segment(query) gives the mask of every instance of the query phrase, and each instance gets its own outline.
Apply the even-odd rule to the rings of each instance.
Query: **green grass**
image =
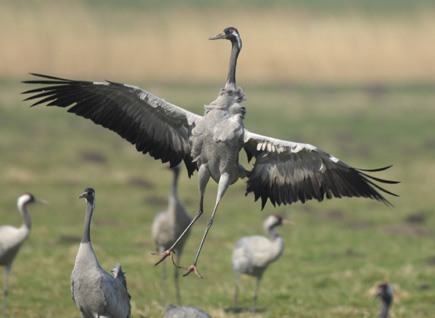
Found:
[[[270,204],[260,213],[260,203],[253,203],[253,196],[244,197],[244,181],[234,184],[225,195],[199,261],[199,268],[205,280],[191,276],[181,279],[183,304],[201,307],[215,317],[248,317],[255,280],[247,276],[241,279],[240,310],[233,309],[233,275],[230,265],[231,251],[239,237],[262,233],[261,221],[268,213],[282,213],[297,224],[279,230],[286,242],[286,248],[281,258],[269,268],[263,279],[258,300],[258,317],[375,317],[379,304],[372,299],[372,288],[378,282],[387,280],[392,283],[397,295],[393,308],[394,317],[428,317],[435,311],[435,266],[429,260],[435,257],[433,194],[435,146],[433,127],[435,93],[427,87],[398,86],[386,87],[379,91],[356,86],[272,85],[245,86],[248,112],[246,125],[249,130],[284,139],[311,143],[358,167],[374,168],[390,164],[395,166],[378,176],[403,181],[399,185],[387,187],[402,197],[390,198],[395,208],[389,208],[380,203],[362,199],[346,199],[273,208]],[[161,268],[152,266],[157,258],[149,254],[155,250],[149,229],[156,213],[165,209],[171,176],[158,161],[136,152],[134,147],[113,133],[60,109],[43,107],[29,108],[18,93],[29,87],[4,79],[0,83],[0,188],[0,223],[20,225],[21,219],[15,207],[15,199],[25,191],[50,201],[50,205],[29,207],[33,223],[32,232],[13,265],[8,303],[9,317],[78,317],[79,313],[70,295],[69,279],[82,231],[85,203],[77,198],[87,186],[95,187],[97,199],[92,228],[92,239],[99,262],[108,271],[119,260],[127,274],[133,317],[161,317],[163,310],[160,303]],[[202,114],[202,105],[214,99],[220,85],[176,84],[168,85],[131,83],[145,88],[167,100]],[[187,243],[181,263],[186,266],[192,261],[215,199],[216,185],[210,182],[207,190],[205,215],[197,222]],[[180,196],[190,214],[194,214],[198,201],[196,174],[190,181],[184,174],[180,181]],[[405,218],[417,214],[425,215],[422,223],[409,223]],[[170,277],[168,302],[176,302]],[[172,266],[168,260],[166,265],[170,274]],[[88,157],[97,157],[98,161],[88,161]]]

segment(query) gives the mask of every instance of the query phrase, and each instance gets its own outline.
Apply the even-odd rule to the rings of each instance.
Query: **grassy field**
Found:
[[[247,93],[247,128],[255,132],[283,139],[311,143],[356,167],[373,168],[394,164],[393,168],[378,176],[402,182],[388,188],[401,196],[391,199],[393,208],[365,199],[343,199],[273,208],[270,204],[262,211],[251,195],[245,198],[245,183],[241,181],[231,187],[225,196],[198,263],[204,280],[192,276],[181,279],[183,304],[201,307],[215,317],[249,318],[255,280],[244,276],[240,281],[240,309],[233,308],[233,275],[230,263],[231,252],[239,237],[262,233],[261,222],[268,213],[281,213],[297,225],[279,229],[287,244],[281,258],[269,268],[263,279],[258,300],[258,317],[340,318],[376,316],[379,304],[373,300],[373,287],[380,281],[390,281],[396,293],[392,318],[429,318],[435,310],[435,227],[433,190],[435,147],[433,125],[435,96],[433,52],[434,11],[416,8],[405,17],[397,13],[386,15],[321,15],[302,7],[283,13],[278,5],[264,11],[254,7],[219,16],[210,8],[183,9],[182,14],[156,8],[146,12],[131,7],[111,9],[94,1],[90,7],[78,1],[66,11],[64,2],[26,6],[22,3],[6,1],[0,4],[0,24],[14,25],[9,33],[2,26],[0,62],[0,224],[21,224],[21,218],[15,207],[16,198],[25,191],[50,201],[49,205],[30,206],[33,230],[14,263],[10,279],[9,317],[76,317],[80,314],[71,298],[69,277],[74,264],[83,226],[85,202],[76,198],[87,186],[95,187],[97,199],[92,228],[92,239],[99,261],[107,271],[119,260],[127,274],[133,317],[161,317],[164,309],[160,302],[161,268],[152,266],[156,261],[150,229],[155,214],[166,208],[171,175],[156,161],[135,151],[134,147],[113,133],[61,110],[43,107],[29,108],[20,92],[30,88],[19,81],[29,79],[28,72],[40,72],[77,78],[118,80],[142,87],[162,98],[200,114],[205,104],[213,100],[224,81],[229,49],[227,45],[204,41],[228,25],[238,26],[244,41],[237,81]],[[188,265],[193,259],[215,198],[216,184],[209,183],[204,216],[197,222],[185,248],[181,264]],[[192,216],[198,203],[196,175],[189,181],[184,171],[178,193]],[[348,51],[340,49],[351,38],[357,39]],[[173,290],[169,287],[168,302],[176,302]],[[267,48],[258,39],[267,41]]]

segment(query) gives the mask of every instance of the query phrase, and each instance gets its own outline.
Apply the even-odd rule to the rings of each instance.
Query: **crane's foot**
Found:
[[[184,267],[176,266],[181,269],[187,270],[188,272],[183,275],[185,277],[189,275],[189,274],[193,272],[201,279],[203,279],[203,278],[200,274],[197,269],[197,266],[195,265],[191,265],[187,267]]]
[[[154,264],[155,266],[159,264],[165,260],[168,256],[170,256],[173,264],[174,264],[174,266],[178,267],[175,263],[173,255],[175,254],[175,252],[171,250],[167,250],[161,253],[150,253],[153,255],[162,256],[162,257],[158,262]]]

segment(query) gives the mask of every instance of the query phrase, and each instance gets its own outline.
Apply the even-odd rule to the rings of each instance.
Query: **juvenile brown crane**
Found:
[[[378,200],[388,205],[389,203],[379,191],[395,195],[375,183],[397,183],[371,176],[366,172],[376,172],[384,170],[390,167],[370,170],[356,169],[312,145],[281,140],[264,136],[250,132],[242,125],[247,111],[241,104],[245,95],[241,88],[236,88],[235,76],[237,59],[243,45],[237,28],[230,27],[211,39],[228,39],[232,46],[227,81],[216,100],[206,106],[204,116],[195,114],[168,102],[134,86],[112,82],[96,82],[78,81],[37,74],[32,75],[43,78],[23,82],[30,84],[42,84],[42,87],[24,92],[32,95],[25,100],[38,99],[32,106],[47,103],[47,106],[69,107],[68,112],[90,119],[95,123],[114,131],[136,146],[137,150],[175,166],[184,160],[190,177],[197,169],[200,197],[198,210],[189,225],[180,237],[184,235],[202,214],[205,189],[210,177],[219,184],[215,205],[192,265],[183,268],[187,270],[186,276],[194,271],[201,278],[197,268],[197,262],[208,232],[213,222],[218,206],[228,187],[240,178],[247,177],[247,194],[253,191],[255,200],[261,199],[263,208],[269,198],[273,205],[287,204],[314,199],[321,201],[325,198],[362,197]],[[239,163],[239,153],[243,147],[250,161],[255,156],[255,162],[251,171],[247,171]],[[164,252],[159,263],[172,253],[179,241],[178,239],[171,247]]]
[[[187,213],[184,207],[178,199],[177,190],[178,180],[181,167],[178,165],[171,169],[173,172],[173,179],[170,192],[168,210],[161,212],[156,215],[152,224],[152,237],[160,253],[162,253],[173,245],[179,236],[183,233],[184,229],[188,226],[192,219]],[[175,248],[175,252],[178,264],[179,262],[184,244],[188,236],[189,232],[187,232],[179,242]],[[166,301],[166,270],[164,264],[162,264],[162,301],[164,305]],[[174,279],[177,301],[180,306],[181,300],[178,278],[178,268],[174,267]]]

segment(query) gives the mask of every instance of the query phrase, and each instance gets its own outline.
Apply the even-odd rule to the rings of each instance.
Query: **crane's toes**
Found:
[[[183,269],[189,271],[183,275],[185,277],[189,275],[189,274],[193,272],[201,279],[203,279],[203,278],[198,271],[196,265],[190,265],[192,266],[184,267],[179,267],[178,265],[178,268]]]
[[[175,252],[170,250],[167,250],[161,253],[150,253],[153,255],[163,256],[162,257],[156,264],[155,262],[155,266],[159,264],[165,260],[167,258],[165,257],[171,256],[172,261],[175,265],[173,258],[173,254],[175,254]]]

